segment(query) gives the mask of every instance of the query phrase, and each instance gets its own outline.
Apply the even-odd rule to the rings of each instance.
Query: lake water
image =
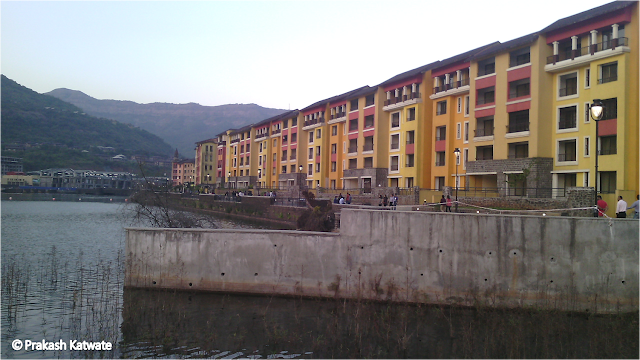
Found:
[[[145,358],[189,358],[193,357],[236,358],[423,358],[478,357],[519,358],[523,357],[638,358],[638,314],[609,316],[487,309],[478,309],[352,301],[248,296],[131,289],[123,290],[124,264],[124,227],[131,225],[131,219],[124,211],[127,205],[119,200],[93,199],[97,202],[19,201],[2,201],[2,305],[2,358]],[[14,351],[11,344],[14,339],[40,341],[109,341],[115,346],[112,351]],[[243,224],[217,220],[215,225],[226,228],[249,227]]]

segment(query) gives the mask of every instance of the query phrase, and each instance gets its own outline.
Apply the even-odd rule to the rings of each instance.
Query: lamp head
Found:
[[[458,156],[460,155],[460,152],[459,148],[455,148],[454,153],[457,157]]]
[[[590,114],[593,120],[598,121],[602,119],[603,115],[603,110],[604,110],[602,102],[600,99],[594,99],[592,104],[590,106]]]

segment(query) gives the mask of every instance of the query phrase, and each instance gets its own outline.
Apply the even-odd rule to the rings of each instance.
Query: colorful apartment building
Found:
[[[194,160],[182,159],[175,159],[172,163],[172,182],[173,186],[178,186],[184,184],[195,184],[196,176],[195,164]]]
[[[210,183],[211,159],[208,155],[214,145],[218,149],[216,184],[224,187],[225,179],[233,187],[259,186],[263,188],[284,187],[303,183],[312,188],[361,189],[365,192],[373,187],[441,189],[445,186],[458,187],[467,194],[477,192],[499,196],[562,197],[567,187],[595,186],[595,153],[601,159],[597,173],[598,190],[605,194],[623,194],[631,200],[638,191],[638,31],[638,2],[618,1],[559,20],[540,31],[505,42],[495,42],[397,75],[375,86],[365,86],[314,103],[300,110],[294,110],[196,144],[196,183]],[[588,116],[593,99],[601,99],[605,109],[604,118],[597,123]]]
[[[196,143],[195,154],[195,183],[197,184],[210,185],[215,184],[216,180],[214,167],[217,161],[217,138],[204,140]]]

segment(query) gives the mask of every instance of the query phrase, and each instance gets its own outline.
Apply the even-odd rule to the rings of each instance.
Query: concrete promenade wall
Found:
[[[343,209],[340,234],[290,231],[246,230],[127,229],[127,265],[125,286],[238,292],[243,293],[357,298],[434,303],[482,304],[496,306],[534,306],[544,308],[597,312],[638,311],[638,264],[639,234],[638,222],[630,219],[611,220],[588,218],[489,215]]]

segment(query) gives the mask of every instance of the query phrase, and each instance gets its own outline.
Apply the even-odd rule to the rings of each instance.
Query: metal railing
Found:
[[[372,144],[366,144],[364,145],[363,146],[363,151],[373,151],[374,149],[374,145]]]
[[[303,127],[311,126],[312,125],[324,123],[325,121],[324,117],[320,117],[320,118],[304,121],[304,123]]]
[[[494,129],[493,127],[489,128],[485,128],[481,127],[479,128],[474,130],[475,137],[492,136],[494,135]]]
[[[602,84],[610,82],[617,81],[618,78],[617,75],[612,75],[614,76],[611,76],[599,79],[598,82],[600,84]]]
[[[559,96],[561,97],[573,95],[577,94],[577,85],[573,86],[572,86],[559,89]]]
[[[558,154],[558,161],[576,161],[576,154]]]
[[[529,131],[529,127],[530,123],[528,121],[526,122],[518,122],[510,123],[507,128],[508,128],[508,133],[513,133],[518,132]]]
[[[568,119],[560,119],[559,122],[559,129],[568,129],[575,128],[576,126],[576,122],[577,122],[575,118],[572,118]]]
[[[596,53],[605,50],[612,49],[619,46],[628,46],[628,38],[622,37],[623,38],[614,39],[591,45],[591,46],[582,47],[578,49],[560,52],[560,53],[556,55],[552,55],[547,57],[547,64],[554,64],[558,62],[578,57]]]

